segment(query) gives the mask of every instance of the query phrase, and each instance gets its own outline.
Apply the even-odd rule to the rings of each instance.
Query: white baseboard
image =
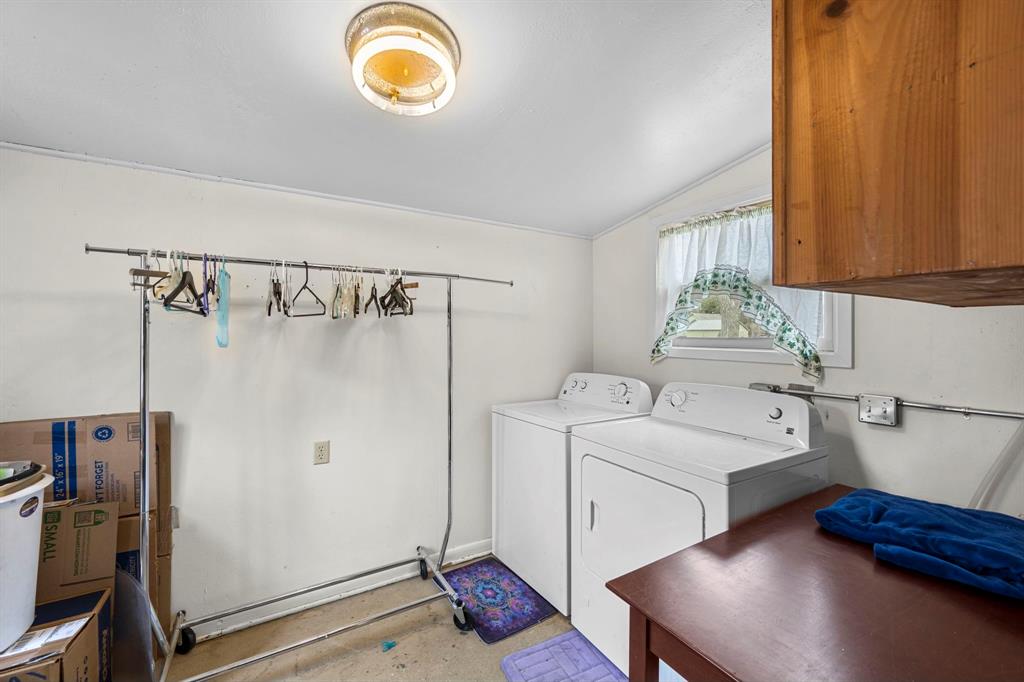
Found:
[[[198,628],[197,641],[207,640],[333,602],[419,575],[418,565],[414,563],[408,565],[349,582],[334,588],[304,595],[269,606],[262,609],[257,609],[209,623]],[[491,538],[457,546],[449,547],[446,554],[445,567],[491,554],[492,544]]]

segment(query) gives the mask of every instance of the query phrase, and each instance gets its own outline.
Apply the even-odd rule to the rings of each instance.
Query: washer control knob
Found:
[[[685,393],[680,391],[670,394],[669,398],[671,406],[678,408],[682,406],[686,401],[687,397]]]
[[[579,382],[578,381],[574,379],[571,384],[572,389],[577,387]]]
[[[776,407],[770,411],[769,415],[770,419],[777,420],[781,418],[783,414],[783,412],[780,408]]]
[[[585,390],[586,389],[588,385],[587,381],[583,380],[584,381],[581,381],[580,389],[583,390]]]
[[[628,392],[628,385],[624,382],[619,382],[614,388],[614,395],[617,397],[622,398],[626,396]]]

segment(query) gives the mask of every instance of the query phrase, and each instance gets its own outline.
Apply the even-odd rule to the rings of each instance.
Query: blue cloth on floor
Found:
[[[815,512],[816,521],[825,529],[861,542],[873,544],[876,558],[909,569],[972,586],[1009,597],[1024,599],[1024,520],[994,512],[962,508],[894,495],[867,488],[851,492],[828,507]]]

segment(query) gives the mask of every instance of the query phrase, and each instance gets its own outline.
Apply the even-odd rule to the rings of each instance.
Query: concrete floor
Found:
[[[507,655],[572,629],[567,619],[558,614],[534,626],[492,645],[485,645],[474,632],[460,632],[454,627],[449,603],[443,599],[410,611],[223,676],[219,680],[265,682],[273,680],[440,680],[505,681],[499,663]],[[437,592],[430,582],[413,578],[202,643],[186,656],[176,656],[169,675],[170,680],[180,680],[226,663],[317,634],[351,621]],[[381,642],[385,640],[395,640],[398,646],[382,653]]]

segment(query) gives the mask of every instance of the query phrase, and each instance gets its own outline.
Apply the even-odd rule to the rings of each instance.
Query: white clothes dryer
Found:
[[[572,624],[624,672],[628,669],[628,606],[604,587],[608,581],[721,532],[739,520],[824,487],[827,481],[827,449],[820,418],[815,407],[800,398],[742,388],[674,382],[664,387],[649,417],[576,427],[571,438],[571,548]]]

